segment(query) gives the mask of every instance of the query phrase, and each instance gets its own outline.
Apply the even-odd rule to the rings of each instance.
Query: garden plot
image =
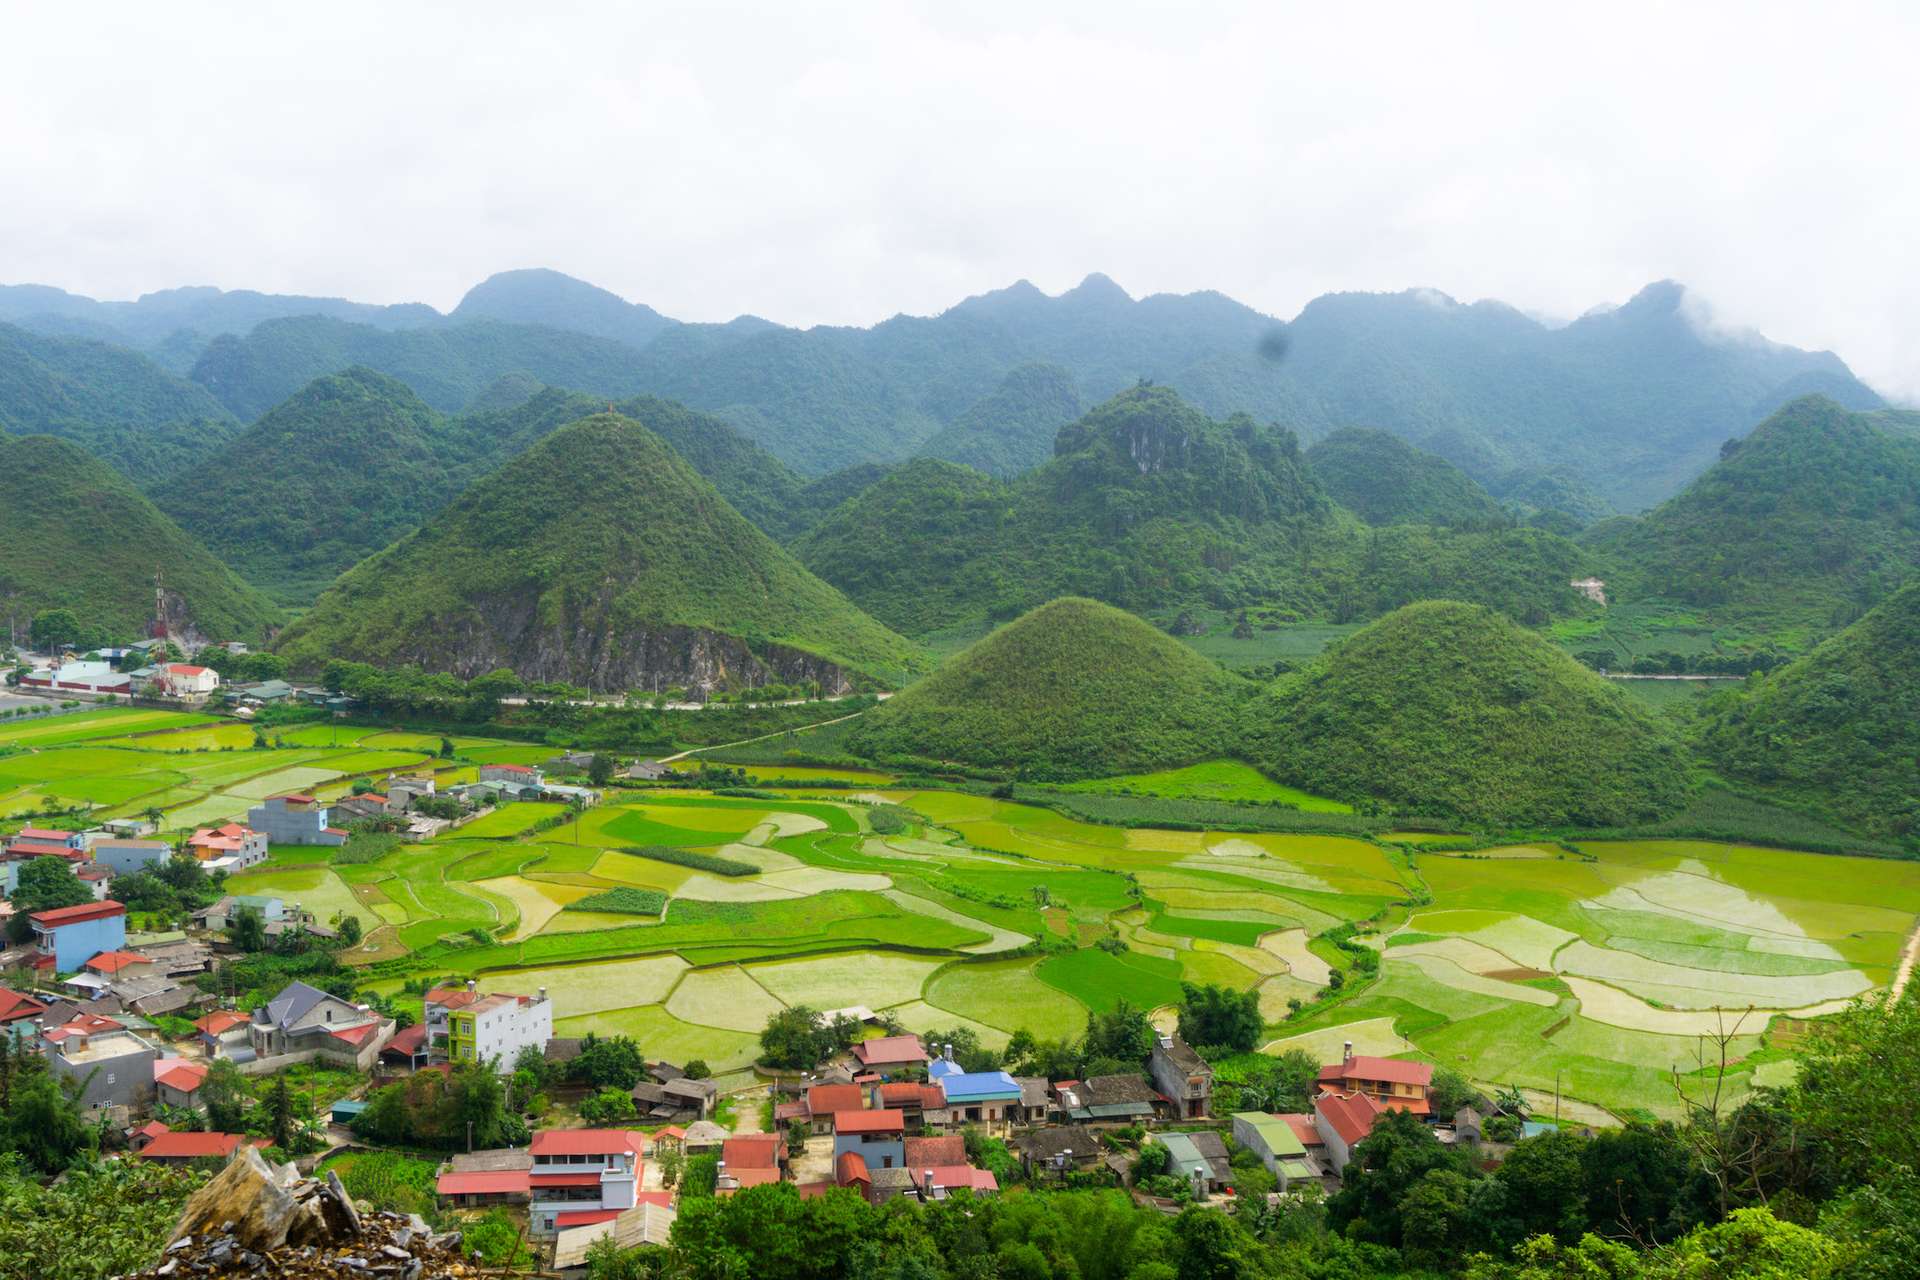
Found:
[[[727,965],[715,968],[694,970],[685,973],[665,1003],[667,1011],[683,1021],[745,1032],[759,1032],[771,1016],[786,1007],[779,999],[759,984],[739,965]]]
[[[745,969],[752,978],[787,1005],[805,1005],[819,1011],[861,1004],[875,1010],[920,999],[926,980],[945,963],[939,959],[886,952],[851,952],[834,955],[750,965]]]
[[[1078,1034],[1087,1024],[1087,1009],[1081,1002],[1035,977],[1036,958],[1024,958],[998,961],[954,963],[934,974],[925,986],[925,1000],[941,1015],[951,1015],[998,1028],[1005,1034],[1024,1029],[1042,1037],[1054,1038]]]
[[[522,969],[496,971],[483,975],[485,987],[531,995],[541,987],[547,988],[558,1017],[565,1018],[663,1002],[690,966],[677,955],[665,954],[617,960]],[[650,1044],[647,1052],[656,1052]]]
[[[1417,1047],[1394,1030],[1392,1016],[1385,1016],[1338,1024],[1274,1040],[1263,1047],[1262,1052],[1278,1055],[1296,1049],[1302,1050],[1322,1063],[1340,1061],[1343,1044],[1351,1042],[1355,1054],[1377,1056],[1391,1056],[1415,1052]]]
[[[1263,935],[1260,941],[1261,949],[1266,950],[1286,963],[1291,975],[1317,988],[1326,986],[1332,971],[1328,963],[1309,949],[1307,935],[1303,929],[1289,929]]]
[[[1576,934],[1529,917],[1508,912],[1471,909],[1426,911],[1411,918],[1406,927],[1412,932],[1459,935],[1509,957],[1516,967],[1552,971],[1554,954],[1559,948],[1576,939]]]
[[[1389,952],[1392,964],[1409,964],[1421,970],[1426,976],[1443,985],[1500,999],[1551,1007],[1559,999],[1550,992],[1537,988],[1490,978],[1468,970],[1453,960],[1436,954],[1421,953],[1419,947],[1403,947]]]
[[[882,895],[909,911],[949,922],[964,927],[985,930],[989,935],[986,941],[961,948],[965,952],[976,954],[989,954],[1024,946],[1033,940],[1029,935],[1005,929],[897,888],[889,888],[882,891]]]
[[[1749,1004],[1782,1010],[1855,996],[1873,985],[1863,973],[1850,969],[1813,974],[1778,976],[1705,970],[1663,962],[1626,952],[1596,947],[1582,940],[1566,946],[1555,959],[1560,972],[1604,981],[1670,1007],[1698,1009]]]

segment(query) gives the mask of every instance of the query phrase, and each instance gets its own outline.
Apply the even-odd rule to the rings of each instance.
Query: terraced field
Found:
[[[868,1006],[920,1032],[967,1026],[993,1044],[1022,1029],[1057,1037],[1121,1001],[1164,1010],[1190,981],[1257,991],[1270,1047],[1419,1054],[1491,1085],[1516,1085],[1617,1114],[1677,1112],[1672,1070],[1692,1089],[1711,1036],[1729,1032],[1735,1088],[1791,1075],[1792,1061],[1765,1039],[1774,1017],[1813,1017],[1891,980],[1920,914],[1920,865],[1684,841],[1512,845],[1465,854],[1422,832],[1382,838],[1091,826],[1044,808],[958,792],[897,789],[885,775],[766,767],[797,785],[782,799],[630,790],[554,829],[533,831],[556,807],[512,804],[428,845],[402,847],[372,863],[331,864],[328,850],[280,849],[267,867],[233,878],[234,889],[277,893],[324,915],[359,914],[368,936],[351,957],[382,990],[415,976],[472,975],[500,990],[550,989],[564,1034],[628,1032],[653,1055],[704,1057],[720,1071],[748,1064],[764,1019],[778,1008]],[[439,760],[437,736],[326,724],[279,732],[271,750],[229,741],[234,727],[126,711],[1,727],[0,801],[41,805],[78,795],[106,814],[160,807],[172,829],[241,814],[254,798],[297,786],[342,791],[352,774],[415,767],[469,777],[478,758],[542,762],[552,749],[458,738],[459,760]],[[1179,796],[1283,799],[1218,765],[1109,783]],[[620,885],[655,889],[669,900],[660,918],[567,911],[568,903]],[[1353,921],[1381,959],[1371,980],[1327,933]],[[716,856],[747,870],[741,875],[631,851],[652,845]],[[875,832],[870,803],[887,802],[918,816],[905,831]],[[1338,968],[1346,981],[1338,997],[1317,1000]]]

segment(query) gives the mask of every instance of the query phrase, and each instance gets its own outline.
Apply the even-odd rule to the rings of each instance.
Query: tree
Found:
[[[1402,1242],[1401,1204],[1410,1188],[1431,1170],[1466,1171],[1465,1157],[1443,1145],[1420,1118],[1406,1111],[1392,1110],[1377,1115],[1368,1136],[1356,1145],[1344,1174],[1342,1189],[1328,1201],[1328,1225],[1356,1240],[1398,1248]]]
[[[282,1072],[276,1074],[274,1087],[266,1102],[265,1108],[268,1117],[273,1145],[287,1152],[294,1152],[296,1140],[294,1102],[288,1087],[286,1075]]]
[[[1409,1262],[1435,1270],[1444,1270],[1469,1242],[1467,1210],[1472,1186],[1467,1176],[1455,1169],[1433,1169],[1416,1181],[1399,1202],[1402,1251]]]
[[[609,753],[602,751],[594,753],[587,771],[589,783],[595,787],[604,787],[612,780],[614,773],[614,761]]]
[[[1178,1026],[1180,1036],[1191,1046],[1219,1046],[1235,1052],[1250,1052],[1259,1043],[1264,1021],[1260,1013],[1258,992],[1253,990],[1242,992],[1220,985],[1183,983]]]
[[[621,1036],[602,1038],[590,1031],[582,1045],[580,1054],[567,1065],[570,1078],[601,1088],[629,1090],[646,1075],[646,1064],[638,1044],[629,1037]]]
[[[1801,1070],[1787,1107],[1795,1121],[1826,1144],[1833,1177],[1841,1186],[1866,1185],[1893,1168],[1920,1169],[1920,1127],[1902,1107],[1887,1104],[1889,1099],[1920,1097],[1920,996],[1913,987],[1897,1002],[1883,993],[1867,997],[1835,1016],[1813,1024],[1814,1031],[1803,1044]]]
[[[258,908],[247,905],[236,907],[229,920],[227,932],[228,940],[234,947],[243,952],[258,952],[266,949],[267,941],[263,916]]]
[[[356,914],[343,914],[338,921],[338,932],[342,944],[349,947],[357,945],[362,939],[362,926]]]
[[[1107,1013],[1090,1013],[1083,1045],[1084,1056],[1089,1060],[1112,1059],[1138,1067],[1150,1054],[1155,1040],[1155,1030],[1146,1012],[1122,998]]]
[[[799,1070],[815,1066],[834,1051],[832,1031],[818,1012],[804,1005],[796,1005],[770,1015],[760,1036],[762,1062],[777,1068]]]
[[[691,1157],[685,1161],[680,1180],[680,1192],[682,1199],[697,1199],[703,1197],[712,1197],[717,1184],[718,1168],[718,1157],[710,1153]]]
[[[51,652],[59,646],[76,644],[81,634],[81,626],[75,614],[69,609],[59,608],[38,612],[30,624],[30,639],[35,648]]]
[[[225,1057],[209,1061],[207,1073],[201,1084],[200,1094],[209,1129],[220,1132],[242,1132],[245,1127],[246,1112],[251,1097],[244,1080],[234,1063]]]
[[[1583,1164],[1586,1140],[1575,1135],[1551,1132],[1527,1139],[1516,1145],[1493,1176],[1502,1193],[1485,1207],[1489,1216],[1478,1222],[1484,1236],[1498,1248],[1509,1249],[1528,1238],[1545,1233],[1569,1245],[1589,1228],[1586,1206],[1586,1176]],[[1604,1222],[1595,1225],[1604,1230],[1611,1224]]]
[[[686,1077],[695,1080],[703,1080],[711,1078],[711,1069],[706,1060],[699,1058],[689,1059],[684,1068]]]
[[[456,1067],[447,1085],[453,1101],[452,1130],[444,1134],[444,1143],[450,1147],[466,1142],[468,1149],[490,1148],[500,1145],[525,1127],[506,1112],[504,1085],[497,1071],[495,1062],[464,1063]]]
[[[634,1118],[636,1109],[629,1092],[614,1088],[604,1088],[594,1095],[582,1101],[579,1106],[579,1112],[583,1120],[594,1127],[611,1127]]]
[[[92,891],[74,875],[71,864],[64,859],[50,856],[33,858],[19,869],[16,889],[11,899],[13,913],[8,922],[8,936],[15,941],[25,941],[33,935],[29,915],[36,912],[78,905],[93,901]]]
[[[10,1091],[10,1104],[0,1122],[0,1151],[13,1151],[39,1172],[51,1175],[67,1169],[95,1146],[95,1135],[83,1119],[78,1100],[62,1087],[60,1081],[38,1060],[16,1072]]]

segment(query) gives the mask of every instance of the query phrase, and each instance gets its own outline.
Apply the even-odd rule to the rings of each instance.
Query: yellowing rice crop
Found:
[[[945,963],[941,959],[892,953],[857,952],[746,966],[748,974],[758,983],[788,1005],[803,1005],[822,1010],[858,1005],[879,1009],[920,999],[925,981]]]
[[[1396,964],[1404,963],[1418,968],[1430,978],[1447,986],[1496,998],[1549,1007],[1557,1003],[1557,997],[1546,990],[1491,978],[1469,971],[1454,961],[1438,955],[1417,953],[1418,947],[1395,948],[1389,955],[1389,963]]]
[[[760,985],[740,966],[728,965],[711,969],[693,970],[685,974],[666,1001],[666,1011],[687,1022],[742,1031],[759,1032],[770,1016],[785,1007],[781,1001]]]
[[[1557,956],[1557,968],[1564,972],[1602,980],[1679,1008],[1702,1008],[1749,1003],[1768,1008],[1789,1008],[1851,997],[1869,989],[1872,983],[1857,970],[1845,969],[1815,975],[1773,976],[1688,968],[1617,950],[1595,947],[1582,940],[1569,945]]]

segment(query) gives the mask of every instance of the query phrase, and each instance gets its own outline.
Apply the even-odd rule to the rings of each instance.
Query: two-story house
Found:
[[[553,1006],[543,986],[536,996],[478,993],[476,983],[469,981],[465,988],[435,988],[427,993],[424,1004],[427,1049],[453,1062],[494,1062],[499,1073],[511,1073],[519,1053],[528,1046],[543,1051],[552,1036]]]
[[[610,1220],[636,1205],[645,1135],[637,1131],[602,1129],[545,1130],[534,1133],[529,1147],[532,1163],[528,1178],[530,1205],[530,1230],[537,1235],[551,1235],[563,1228]]]
[[[1324,1145],[1324,1160],[1336,1174],[1342,1174],[1352,1155],[1353,1149],[1370,1134],[1375,1118],[1383,1111],[1368,1094],[1356,1092],[1351,1094],[1323,1093],[1314,1098],[1314,1127]]]
[[[90,850],[92,860],[119,875],[155,869],[166,864],[171,856],[171,849],[164,841],[147,840],[98,839],[92,843]]]
[[[867,1170],[904,1167],[904,1119],[900,1111],[891,1109],[864,1109],[836,1113],[833,1118],[834,1132],[834,1157],[837,1165],[844,1155],[858,1155]]]
[[[1148,1072],[1159,1092],[1171,1102],[1175,1119],[1186,1120],[1209,1117],[1213,1083],[1213,1069],[1177,1035],[1158,1035],[1148,1063]]]
[[[126,907],[119,902],[109,899],[32,913],[29,918],[39,956],[34,963],[34,968],[64,973],[77,972],[93,957],[104,952],[123,950],[126,938]]]
[[[197,829],[187,840],[188,852],[197,860],[209,865],[210,870],[214,863],[229,871],[240,870],[264,863],[268,855],[270,842],[265,834],[238,823],[229,822],[218,827]]]
[[[1023,1094],[1020,1085],[1006,1071],[965,1072],[948,1056],[944,1055],[931,1064],[929,1076],[942,1089],[946,1105],[944,1110],[925,1114],[926,1123],[960,1125],[971,1123],[1001,1124],[1006,1121],[1010,1111],[1021,1108]]]
[[[80,1105],[89,1112],[113,1106],[142,1111],[154,1097],[154,1064],[160,1054],[153,1045],[111,1018],[82,1016],[64,1025],[47,1030],[41,1037],[47,1063],[54,1076],[78,1088]]]
[[[393,1023],[368,1009],[297,980],[280,991],[272,1000],[254,1010],[248,1029],[249,1046],[257,1059],[269,1059],[301,1054],[307,1061],[323,1057],[364,1071],[393,1033]]]
[[[330,824],[328,807],[308,793],[271,797],[248,811],[248,825],[266,836],[271,844],[338,846],[345,843],[347,832]]]
[[[1322,1067],[1318,1077],[1319,1090],[1329,1093],[1364,1093],[1384,1109],[1408,1110],[1425,1118],[1431,1110],[1429,1097],[1434,1068],[1429,1064],[1399,1059],[1353,1054],[1351,1041],[1343,1045],[1343,1061]]]

